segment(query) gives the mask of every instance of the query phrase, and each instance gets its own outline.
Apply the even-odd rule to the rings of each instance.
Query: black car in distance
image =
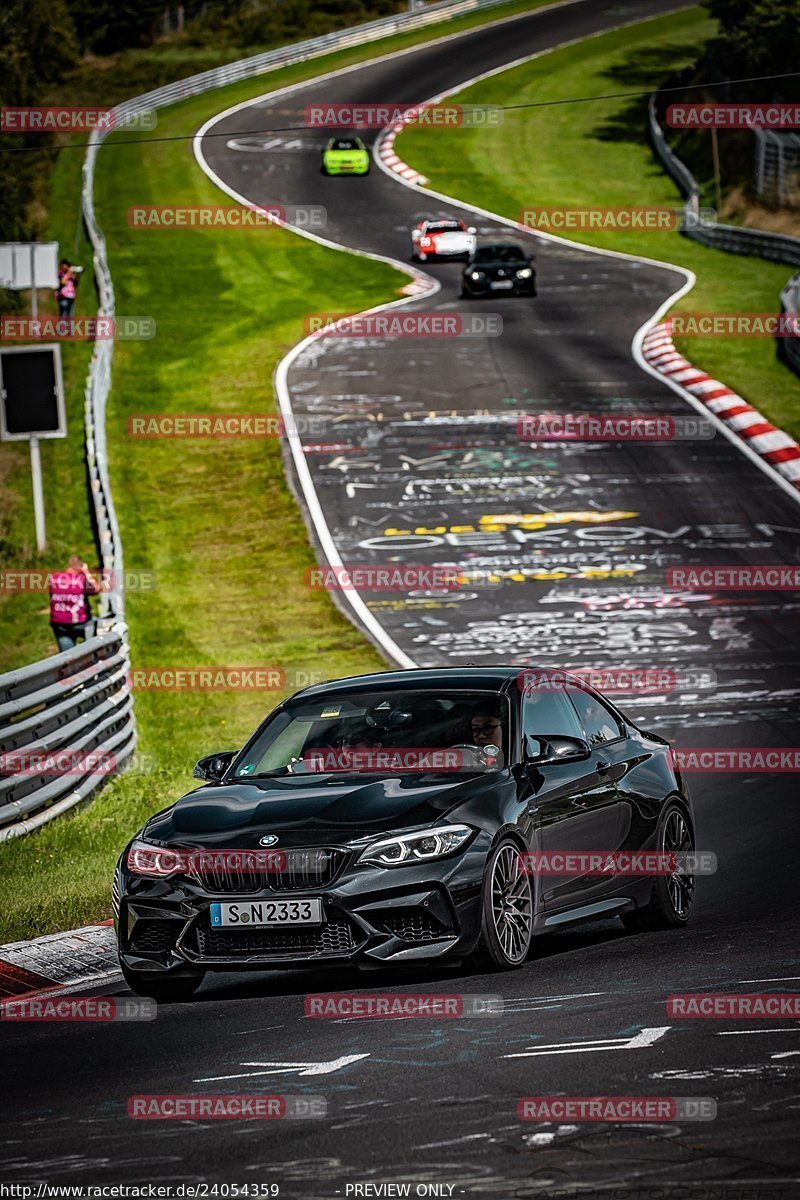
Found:
[[[461,298],[473,298],[507,294],[517,295],[536,296],[536,274],[533,264],[533,257],[528,255],[519,244],[510,241],[477,245],[463,271],[461,283]]]
[[[126,847],[118,863],[113,889],[120,962],[132,990],[164,1000],[189,996],[207,972],[350,963],[372,967],[459,960],[505,970],[524,964],[536,935],[602,916],[619,916],[628,928],[680,927],[689,921],[694,879],[682,859],[668,872],[629,874],[597,868],[598,855],[645,851],[684,855],[694,849],[692,804],[667,742],[634,726],[616,707],[582,682],[561,675],[558,684],[527,686],[533,669],[510,666],[411,670],[350,678],[307,688],[274,709],[242,749],[206,756],[194,768],[203,785],[152,817]]]

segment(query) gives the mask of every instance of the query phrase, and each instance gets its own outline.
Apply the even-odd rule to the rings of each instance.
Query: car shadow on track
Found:
[[[461,981],[467,991],[471,983],[484,989],[488,980],[496,981],[499,990],[501,982],[511,980],[552,960],[558,966],[564,957],[598,946],[607,946],[621,940],[631,941],[630,936],[614,921],[605,921],[537,938],[532,954],[519,971],[499,972],[472,967],[467,962],[395,968],[318,967],[254,973],[224,972],[209,974],[199,990],[191,999],[192,1004],[225,1000],[300,996],[310,993],[334,994],[351,992],[370,993],[401,991],[407,994],[416,987],[428,990],[434,985],[446,982],[450,991],[454,981]]]

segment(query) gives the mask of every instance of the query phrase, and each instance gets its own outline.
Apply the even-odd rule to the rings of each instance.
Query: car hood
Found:
[[[311,782],[305,777],[282,777],[200,787],[154,817],[144,826],[147,839],[172,846],[235,847],[246,848],[258,844],[259,837],[268,832],[280,833],[280,846],[309,844],[323,836],[327,841],[342,842],[365,836],[431,824],[494,787],[510,774],[506,770],[441,781],[408,776],[351,780],[321,779]]]

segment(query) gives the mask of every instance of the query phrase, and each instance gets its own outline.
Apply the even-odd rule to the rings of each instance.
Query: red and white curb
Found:
[[[25,997],[45,992],[60,992],[80,986],[90,986],[120,977],[113,923],[111,921],[28,940],[0,945],[0,1000]]]
[[[394,143],[397,136],[410,123],[403,119],[400,119],[384,131],[376,147],[376,152],[384,165],[391,171],[416,184],[424,185],[429,182],[427,178],[400,159],[394,148]]]
[[[675,349],[671,336],[671,323],[667,320],[651,328],[642,341],[642,353],[649,365],[659,373],[691,394],[742,439],[753,452],[800,492],[800,445],[786,433],[773,425],[759,412],[731,389],[693,365]]]
[[[425,295],[431,292],[430,282],[430,278],[421,274],[399,290],[401,294],[407,296]]]

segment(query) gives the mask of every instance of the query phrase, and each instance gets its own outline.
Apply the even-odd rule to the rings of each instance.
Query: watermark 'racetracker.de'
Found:
[[[619,876],[634,877],[671,876],[679,872],[695,875],[710,875],[717,872],[717,858],[713,852],[705,851],[680,852],[664,851],[626,851],[588,850],[584,851],[533,851],[519,853],[518,862],[521,873],[536,876]]]
[[[31,750],[19,749],[0,753],[0,775],[18,775],[30,777],[52,777],[73,776],[84,777],[88,775],[101,776],[115,774],[124,764],[124,760],[118,763],[115,753],[102,749],[89,751],[70,749],[47,750],[43,749]]]
[[[329,312],[308,313],[304,320],[305,333],[309,335],[345,338],[429,338],[442,339],[464,337],[498,337],[503,331],[502,315],[495,313],[409,312],[394,311],[367,313],[353,315]]]
[[[157,1015],[157,1002],[151,998],[93,996],[89,997],[61,996],[46,996],[4,1000],[0,1006],[0,1019],[8,1021],[33,1022],[106,1022],[154,1020]]]
[[[466,578],[456,565],[390,564],[317,567],[308,568],[306,572],[306,584],[312,589],[322,589],[330,591],[387,591],[442,590],[457,589],[465,584]]]
[[[156,336],[156,323],[154,318],[145,316],[114,316],[61,317],[51,316],[34,317],[2,316],[0,320],[0,338],[5,341],[93,341],[124,340],[131,341],[150,340]]]
[[[708,668],[679,668],[671,666],[641,665],[621,665],[605,667],[573,668],[569,673],[545,668],[529,668],[520,672],[517,678],[517,685],[522,694],[528,696],[543,692],[577,692],[591,689],[606,693],[657,695],[699,690],[714,690],[718,682],[715,672]]]
[[[485,1017],[502,1015],[504,1008],[503,997],[496,995],[383,993],[377,994],[322,993],[305,996],[305,1013],[306,1017],[335,1019],[438,1018]]]
[[[662,442],[696,440],[707,440],[714,437],[716,432],[711,422],[704,418],[648,414],[568,413],[521,414],[517,421],[517,436],[523,442]]]
[[[40,133],[110,131],[116,129],[135,129],[148,131],[156,128],[157,116],[155,110],[121,113],[112,108],[92,106],[5,106],[0,109],[0,132],[33,134]]]
[[[800,590],[800,565],[775,564],[745,565],[740,564],[704,565],[669,567],[666,572],[666,583],[669,588],[693,590],[740,590],[771,591]]]
[[[127,1111],[129,1117],[136,1120],[176,1120],[221,1119],[244,1120],[293,1119],[320,1119],[327,1115],[327,1100],[322,1096],[245,1094],[174,1094],[170,1095],[135,1095],[128,1098]]]
[[[56,592],[60,590],[69,591],[70,583],[75,579],[68,572],[36,569],[11,569],[0,571],[0,593]],[[110,593],[122,591],[150,592],[156,588],[156,574],[153,570],[125,569],[121,572],[105,568],[93,574],[92,578],[97,585],[99,593]]]
[[[254,413],[215,414],[211,413],[179,413],[175,414],[139,413],[128,417],[125,424],[128,436],[138,438],[259,438],[293,436],[324,437],[328,431],[329,422],[324,416],[293,417],[287,421],[283,417]]]
[[[519,1098],[517,1109],[518,1118],[523,1121],[554,1123],[667,1123],[677,1121],[712,1121],[717,1115],[717,1101],[710,1097],[622,1096],[565,1096],[551,1095]]]
[[[712,993],[672,994],[666,1001],[666,1014],[672,1018],[686,1017],[696,1019],[705,1018],[709,1019],[800,1018],[800,993],[736,993],[732,994]]]
[[[132,691],[179,691],[202,692],[298,690],[327,680],[327,674],[320,669],[266,666],[231,665],[201,666],[150,665],[132,667],[128,673],[128,685]]]
[[[676,767],[684,773],[795,773],[800,771],[800,748],[788,747],[745,747],[731,748],[719,747],[673,747],[671,751]]]
[[[670,232],[684,229],[695,224],[711,224],[716,222],[716,211],[710,208],[703,208],[696,214],[688,214],[682,209],[667,207],[544,207],[535,206],[522,209],[518,215],[518,223],[525,228],[555,232],[582,230],[610,230],[630,232]]]
[[[127,223],[131,228],[143,230],[194,230],[213,229],[246,230],[276,228],[286,225],[310,229],[321,229],[327,225],[327,211],[322,205],[281,205],[269,203],[265,204],[226,205],[220,204],[196,205],[164,205],[138,204],[130,206],[127,211]]]
[[[785,312],[724,313],[714,312],[676,313],[665,323],[671,336],[711,336],[740,338],[745,337],[800,337],[800,317],[797,313]]]
[[[430,128],[498,127],[504,123],[504,110],[498,105],[485,105],[438,103],[423,105],[401,102],[384,101],[380,102],[360,102],[314,103],[304,108],[304,123],[308,128],[363,129],[380,129],[399,123]]]
[[[666,114],[666,123],[670,128],[689,129],[713,128],[718,129],[775,129],[787,131],[800,129],[800,104],[788,102],[690,102],[669,104]]]

